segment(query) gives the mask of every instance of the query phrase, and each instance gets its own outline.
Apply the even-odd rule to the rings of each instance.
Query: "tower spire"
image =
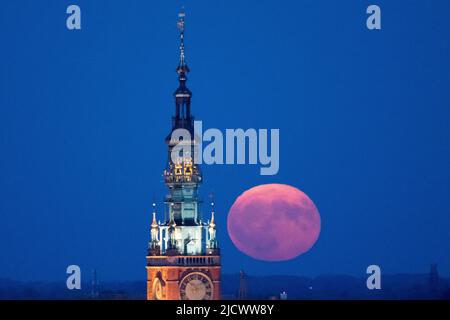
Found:
[[[214,193],[212,193],[210,194],[211,204],[210,202],[211,208],[211,217],[210,224],[209,222],[210,227],[215,228],[215,220],[214,216],[215,212],[214,207],[215,209],[214,197]]]
[[[184,75],[189,72],[189,69],[186,63],[185,58],[185,47],[184,43],[185,25],[185,15],[184,6],[178,15],[178,20],[177,25],[180,32],[180,45],[179,49],[180,51],[179,64],[177,68],[177,72],[180,76]]]
[[[186,87],[187,76],[185,75],[190,71],[185,60],[185,45],[184,41],[185,35],[185,14],[184,7],[178,15],[178,20],[177,24],[180,34],[180,48],[179,46],[180,53],[179,62],[176,71],[178,75],[179,85],[174,94],[176,102],[176,112],[172,122],[173,128],[184,128],[191,130],[193,126],[193,119],[190,112],[190,99],[192,94],[190,90]]]
[[[152,228],[156,228],[158,227],[158,223],[156,221],[156,204],[154,201],[152,204],[153,211],[152,212],[152,222],[151,226]]]
[[[211,219],[209,223],[208,231],[209,235],[209,241],[208,248],[211,255],[214,252],[218,252],[218,243],[216,237],[216,231],[215,216],[214,218],[215,213],[214,206],[215,206],[214,199],[214,194],[211,194]]]
[[[149,246],[149,254],[152,255],[156,255],[160,254],[159,236],[160,230],[159,225],[156,220],[156,203],[155,200],[152,204],[152,214],[151,235],[151,240]]]

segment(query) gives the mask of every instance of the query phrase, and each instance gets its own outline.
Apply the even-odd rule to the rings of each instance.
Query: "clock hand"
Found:
[[[200,285],[199,284],[195,284],[197,285],[194,285],[196,290],[200,289]]]
[[[191,283],[190,285],[192,289],[192,290],[195,294],[197,292],[197,288],[195,284]]]

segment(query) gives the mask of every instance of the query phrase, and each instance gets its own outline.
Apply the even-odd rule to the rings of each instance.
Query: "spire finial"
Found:
[[[185,16],[184,5],[178,15],[178,20],[177,25],[180,32],[180,58],[179,65],[176,71],[180,74],[184,74],[190,71],[186,64],[185,59],[185,49],[184,42],[185,22]]]
[[[173,123],[173,127],[181,127],[185,128],[186,125],[193,126],[193,122],[191,117],[190,108],[190,103],[191,91],[187,88],[186,84],[187,78],[187,73],[190,71],[185,60],[185,47],[184,43],[185,25],[185,17],[184,6],[178,15],[178,20],[177,24],[180,34],[180,54],[179,63],[176,69],[178,76],[179,85],[174,94],[176,101],[176,109],[175,120]]]
[[[152,223],[151,225],[153,228],[158,227],[158,224],[156,220],[156,205],[155,200],[152,204],[153,211],[152,212]]]
[[[215,226],[215,225],[214,210],[213,212],[212,210],[211,216],[211,220],[209,226],[214,228]]]
[[[214,219],[215,211],[214,194],[212,191],[210,195],[211,203],[211,214],[210,227],[215,227],[215,217]]]

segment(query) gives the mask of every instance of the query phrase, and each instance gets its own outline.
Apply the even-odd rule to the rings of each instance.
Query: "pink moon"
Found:
[[[227,220],[227,227],[230,238],[236,247],[242,252],[255,259],[267,261],[283,261],[292,259],[308,251],[315,243],[319,236],[321,228],[321,219],[318,211],[312,200],[304,193],[298,189],[288,185],[280,184],[267,184],[254,187],[246,191],[237,198],[229,212]]]

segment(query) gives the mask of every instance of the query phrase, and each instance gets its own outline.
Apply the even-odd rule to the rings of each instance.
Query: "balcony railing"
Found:
[[[165,183],[200,183],[202,180],[201,176],[195,175],[172,175],[166,174],[165,176],[164,174]]]
[[[204,255],[199,256],[147,256],[147,266],[206,266],[220,266],[220,256]]]

